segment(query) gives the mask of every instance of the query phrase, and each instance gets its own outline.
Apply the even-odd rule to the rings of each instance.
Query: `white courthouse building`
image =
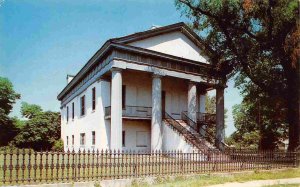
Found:
[[[105,43],[83,67],[75,76],[67,76],[68,83],[58,96],[58,100],[61,101],[61,137],[64,142],[64,150],[91,150],[102,149],[143,151],[158,150],[164,151],[179,150],[184,152],[201,151],[216,146],[222,148],[224,137],[224,92],[225,84],[224,78],[217,72],[207,56],[202,52],[203,46],[194,32],[183,23],[177,23],[169,26],[153,28],[149,30],[132,34],[124,37],[109,39]],[[205,114],[205,99],[207,91],[216,89],[216,114]],[[216,144],[205,139],[208,135],[205,132],[206,125],[216,125]]]

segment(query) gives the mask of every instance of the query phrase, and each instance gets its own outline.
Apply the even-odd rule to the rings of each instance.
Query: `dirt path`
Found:
[[[288,179],[284,179],[268,180],[258,180],[246,182],[240,182],[228,183],[216,185],[212,185],[208,187],[259,187],[272,185],[281,184],[299,184],[299,187],[300,187],[300,178],[292,178]]]

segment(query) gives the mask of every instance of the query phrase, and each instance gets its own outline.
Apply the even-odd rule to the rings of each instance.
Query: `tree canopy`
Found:
[[[227,78],[237,75],[237,79],[244,80],[238,85],[248,87],[251,83],[258,87],[259,92],[251,92],[251,96],[255,97],[259,96],[254,94],[261,93],[273,99],[276,98],[281,101],[280,110],[287,109],[286,121],[289,125],[289,148],[293,149],[300,144],[299,99],[299,58],[300,50],[299,46],[300,42],[300,29],[297,23],[299,15],[298,0],[276,0],[253,1],[249,0],[239,1],[233,1],[227,0],[221,1],[199,0],[175,0],[177,8],[181,10],[183,15],[187,16],[191,22],[191,26],[199,35],[204,51],[209,57],[211,62],[216,65],[216,69]]]
[[[2,77],[0,77],[0,110],[3,114],[8,115],[11,111],[17,99],[20,99],[20,94],[16,93],[11,82],[6,78]]]
[[[47,150],[51,149],[55,142],[55,141],[60,139],[60,114],[57,112],[46,111],[45,113],[40,106],[26,103],[22,103],[21,112],[23,116],[28,118],[28,120],[24,122],[23,126],[21,129],[19,134],[15,137],[13,142],[17,147],[26,148],[32,148],[36,150]]]
[[[21,111],[22,116],[27,117],[25,118],[31,119],[35,117],[41,113],[42,112],[42,108],[40,106],[33,104],[29,104],[25,102],[22,102]]]
[[[11,82],[6,78],[2,77],[0,77],[0,146],[4,146],[8,144],[14,137],[18,132],[18,128],[15,126],[14,119],[12,119],[9,115],[13,107],[13,105],[16,101],[16,100],[20,98],[20,94],[16,93]]]

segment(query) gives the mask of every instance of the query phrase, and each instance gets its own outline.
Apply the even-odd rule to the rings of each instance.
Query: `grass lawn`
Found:
[[[279,179],[290,178],[295,178],[300,177],[300,169],[287,169],[285,170],[262,171],[256,171],[253,173],[248,173],[226,174],[222,175],[218,174],[204,175],[199,176],[183,177],[177,177],[173,179],[172,180],[167,178],[157,179],[157,184],[150,186],[163,187],[193,187],[213,185],[217,184],[221,184],[231,182],[243,182],[255,180]],[[287,186],[290,187],[299,186],[299,184],[295,184],[297,185],[275,185],[271,187]],[[147,184],[139,184],[139,183],[134,186],[147,186]]]

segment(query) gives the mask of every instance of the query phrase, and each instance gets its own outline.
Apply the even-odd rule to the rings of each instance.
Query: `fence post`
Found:
[[[184,174],[184,156],[181,150],[180,150],[179,154],[180,152],[180,161],[181,163],[180,162],[181,166],[181,173]]]
[[[299,149],[295,152],[296,156],[296,167],[300,167],[300,149]]]

